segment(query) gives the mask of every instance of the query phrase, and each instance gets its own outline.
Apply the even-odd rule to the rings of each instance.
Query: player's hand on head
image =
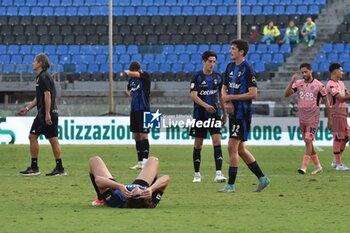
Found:
[[[131,192],[127,189],[125,185],[124,184],[120,190],[125,198],[130,198],[134,195],[131,194],[133,193]]]
[[[293,83],[297,81],[299,77],[298,74],[295,73],[292,77],[291,81],[293,82]]]
[[[142,198],[147,199],[151,199],[152,197],[152,192],[151,188],[146,188],[148,189],[143,190],[140,195],[139,197]]]

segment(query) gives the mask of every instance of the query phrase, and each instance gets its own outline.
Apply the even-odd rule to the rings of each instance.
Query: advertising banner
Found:
[[[129,117],[59,117],[58,137],[61,144],[117,144],[134,144],[132,133],[130,132]],[[298,118],[257,117],[253,119],[250,131],[248,145],[304,145],[301,135],[299,125]],[[169,145],[192,145],[194,140],[189,134],[191,119],[184,117],[177,117],[172,119],[168,117],[159,117],[159,128],[153,128],[149,134],[150,144]],[[34,117],[0,117],[0,144],[29,144],[28,136]],[[332,146],[332,134],[327,128],[327,119],[321,117],[316,136],[315,145],[322,146]],[[226,145],[229,137],[228,126],[227,122],[222,129],[222,144]],[[39,144],[47,144],[49,143],[44,136],[39,136]],[[207,144],[211,144],[211,138],[209,137],[203,141]]]

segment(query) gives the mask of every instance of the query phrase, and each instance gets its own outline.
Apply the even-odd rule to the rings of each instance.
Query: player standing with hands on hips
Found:
[[[255,174],[259,181],[256,191],[260,192],[271,183],[270,182],[269,178],[264,175],[253,155],[251,153],[246,147],[245,143],[248,139],[252,116],[252,100],[256,99],[257,95],[257,87],[255,71],[245,59],[246,54],[248,53],[249,47],[248,42],[244,40],[232,40],[230,51],[232,62],[228,64],[225,72],[224,83],[222,90],[222,98],[225,103],[227,112],[229,115],[229,133],[230,137],[228,143],[228,150],[230,158],[228,174],[229,174],[228,182],[223,189],[219,190],[221,192],[235,192],[235,182],[237,174],[239,162],[239,157],[241,157],[251,171]]]
[[[310,160],[311,158],[316,168],[310,174],[316,174],[322,172],[322,167],[319,160],[318,156],[313,145],[313,141],[315,140],[315,135],[318,127],[320,114],[320,108],[319,104],[321,98],[326,107],[326,111],[329,111],[329,103],[327,98],[327,94],[325,86],[319,81],[312,76],[312,69],[311,65],[307,63],[300,64],[300,71],[304,79],[298,80],[298,75],[296,74],[293,75],[290,82],[286,88],[284,92],[284,96],[287,97],[291,96],[293,93],[297,93],[298,102],[299,118],[300,127],[301,131],[305,144],[305,154],[303,158],[302,164],[298,171],[301,174],[305,174]],[[328,118],[328,127],[331,122]]]
[[[39,151],[38,136],[42,134],[48,139],[51,145],[54,156],[56,160],[56,166],[51,173],[46,174],[46,176],[58,176],[67,175],[62,165],[60,145],[58,139],[58,110],[56,104],[56,92],[54,80],[47,71],[49,69],[50,65],[48,57],[44,54],[37,54],[32,65],[37,74],[36,81],[36,96],[31,103],[19,111],[18,115],[22,116],[26,115],[28,111],[36,106],[38,111],[31,128],[29,136],[30,144],[31,162],[31,166],[25,170],[20,172],[20,175],[27,176],[33,176],[40,175],[38,164],[38,157]]]

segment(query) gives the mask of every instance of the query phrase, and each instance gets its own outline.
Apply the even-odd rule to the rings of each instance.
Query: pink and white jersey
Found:
[[[326,87],[328,95],[328,99],[330,103],[332,116],[339,117],[347,117],[346,104],[346,102],[341,102],[336,99],[336,95],[345,96],[348,91],[347,90],[343,82],[339,80],[340,81],[335,81],[331,80],[327,83]]]
[[[319,105],[321,97],[323,97],[327,95],[326,89],[324,85],[319,81],[317,79],[313,79],[310,83],[306,83],[303,78],[302,80],[298,80],[294,83],[292,87],[295,92],[297,92],[298,97],[298,101],[299,121],[302,123],[311,123],[319,121],[320,111]]]

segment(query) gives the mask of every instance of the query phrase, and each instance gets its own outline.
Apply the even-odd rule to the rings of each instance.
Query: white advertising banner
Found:
[[[135,144],[130,130],[129,121],[129,117],[59,117],[58,137],[61,144]],[[300,132],[298,118],[258,117],[253,119],[247,144],[252,145],[304,145]],[[29,144],[28,136],[34,117],[0,117],[0,144]],[[156,129],[152,129],[149,135],[150,144],[169,145],[192,145],[194,140],[189,134],[189,129],[180,124],[170,124],[171,126]],[[326,128],[328,119],[322,118],[317,131],[315,145],[322,146],[332,146],[332,133]],[[228,123],[222,128],[222,144],[227,144],[228,138]],[[39,139],[40,144],[48,144],[48,141],[42,135]],[[210,136],[205,140],[205,144],[211,144]]]

